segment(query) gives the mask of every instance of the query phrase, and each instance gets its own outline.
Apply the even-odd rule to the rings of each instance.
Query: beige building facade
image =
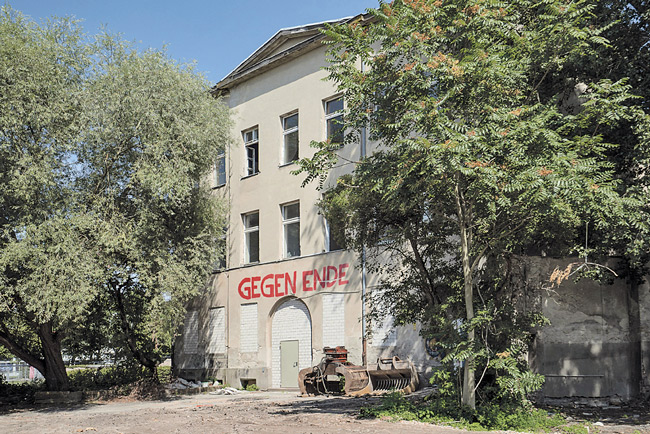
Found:
[[[374,325],[367,319],[371,306],[363,302],[376,286],[377,277],[367,273],[355,253],[339,249],[317,207],[322,194],[340,176],[353,170],[353,163],[373,148],[362,135],[357,143],[340,147],[341,163],[331,171],[323,191],[319,191],[314,183],[301,187],[304,176],[292,175],[298,159],[313,155],[310,141],[340,140],[339,122],[345,102],[333,84],[326,79],[326,49],[321,31],[325,22],[281,30],[213,88],[231,106],[233,121],[232,141],[214,167],[214,193],[226,199],[230,207],[224,264],[212,276],[204,292],[190,306],[173,354],[175,372],[184,378],[201,380],[214,378],[236,388],[254,384],[261,388],[297,388],[298,370],[320,363],[324,347],[345,346],[349,352],[349,360],[356,364],[373,363],[378,357],[395,356],[411,360],[424,376],[439,364],[439,355],[427,348],[417,325],[392,327],[392,317]],[[619,278],[609,285],[586,281],[566,282],[551,292],[543,289],[553,268],[565,264],[566,260],[532,257],[522,262],[524,310],[539,310],[549,318],[552,324],[537,331],[529,362],[535,371],[546,376],[542,397],[630,398],[650,395],[650,285],[645,281],[636,285]],[[364,15],[338,21],[363,20]]]
[[[214,87],[231,108],[234,122],[231,144],[217,164],[213,181],[215,194],[222,195],[229,203],[229,222],[223,271],[215,273],[205,293],[190,306],[181,336],[175,347],[174,361],[176,372],[187,378],[216,378],[232,386],[241,387],[253,383],[262,388],[295,388],[299,370],[316,364],[322,359],[324,347],[345,346],[353,363],[373,362],[380,355],[396,355],[413,360],[421,371],[426,371],[433,360],[427,353],[416,326],[392,329],[390,317],[380,324],[370,324],[362,307],[365,292],[372,289],[375,277],[367,275],[354,253],[339,249],[317,205],[322,193],[314,183],[301,187],[304,176],[293,175],[297,159],[313,155],[310,141],[339,140],[341,132],[339,127],[344,101],[331,82],[326,81],[326,52],[321,31],[325,23],[281,30]],[[339,152],[343,162],[359,160],[367,144],[344,145]],[[327,182],[330,186],[340,176],[353,170],[353,164],[342,164],[331,171]],[[408,348],[399,346],[397,342],[408,342]]]

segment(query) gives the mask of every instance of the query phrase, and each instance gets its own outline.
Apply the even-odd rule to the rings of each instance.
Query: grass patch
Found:
[[[428,401],[415,403],[408,400],[400,393],[393,393],[383,397],[381,404],[374,407],[365,407],[361,409],[360,416],[367,418],[379,418],[391,420],[410,420],[451,426],[471,430],[504,430],[546,432],[559,427],[567,422],[559,415],[549,415],[546,411],[537,409],[511,405],[488,405],[478,406],[476,410],[462,406],[453,400],[442,398],[434,398]],[[576,431],[566,434],[582,434]]]
[[[570,425],[558,427],[563,434],[589,434],[590,432],[589,428],[587,425],[583,424],[573,424],[575,425]]]

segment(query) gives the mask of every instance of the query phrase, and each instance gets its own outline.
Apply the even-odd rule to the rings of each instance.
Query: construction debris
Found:
[[[214,395],[232,395],[241,393],[243,391],[230,387],[224,387],[226,388],[219,389],[215,391],[211,392],[209,392],[209,394]]]
[[[203,387],[220,386],[220,384],[218,381],[212,382],[214,383],[209,382],[189,381],[182,378],[178,378],[177,380],[165,386],[169,389],[174,389],[179,390],[186,389],[190,389]]]

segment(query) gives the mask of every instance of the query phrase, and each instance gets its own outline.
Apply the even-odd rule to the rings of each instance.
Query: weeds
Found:
[[[392,393],[385,396],[378,407],[362,407],[360,415],[367,418],[384,418],[394,420],[410,420],[447,425],[470,430],[504,430],[527,431],[547,431],[565,424],[564,419],[558,415],[548,415],[545,411],[523,407],[490,404],[476,407],[476,410],[459,405],[456,400],[440,397],[425,402],[415,403],[408,400],[400,393]],[[566,434],[582,434],[578,432]]]
[[[118,394],[127,394],[135,383],[152,380],[148,370],[138,365],[127,365],[110,366],[93,369],[88,369],[74,370],[69,373],[70,387],[71,390],[93,390],[118,389]],[[162,384],[169,383],[171,378],[171,367],[157,367],[157,380]]]

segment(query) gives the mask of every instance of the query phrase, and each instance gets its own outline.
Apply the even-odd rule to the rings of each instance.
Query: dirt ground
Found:
[[[301,398],[294,392],[243,392],[232,396],[203,394],[151,401],[119,400],[71,406],[36,406],[6,410],[0,414],[0,433],[42,434],[51,433],[108,433],[112,434],[169,433],[259,433],[284,434],[367,433],[392,434],[399,432],[418,434],[458,434],[466,431],[414,422],[393,422],[385,420],[358,419],[359,410],[362,406],[377,402],[377,398],[315,397]],[[603,426],[591,426],[590,433],[615,434],[650,434],[650,410],[636,408],[627,414],[612,418],[600,414],[582,415],[588,411],[578,411],[572,416],[576,421],[587,420],[594,422],[602,421]]]

